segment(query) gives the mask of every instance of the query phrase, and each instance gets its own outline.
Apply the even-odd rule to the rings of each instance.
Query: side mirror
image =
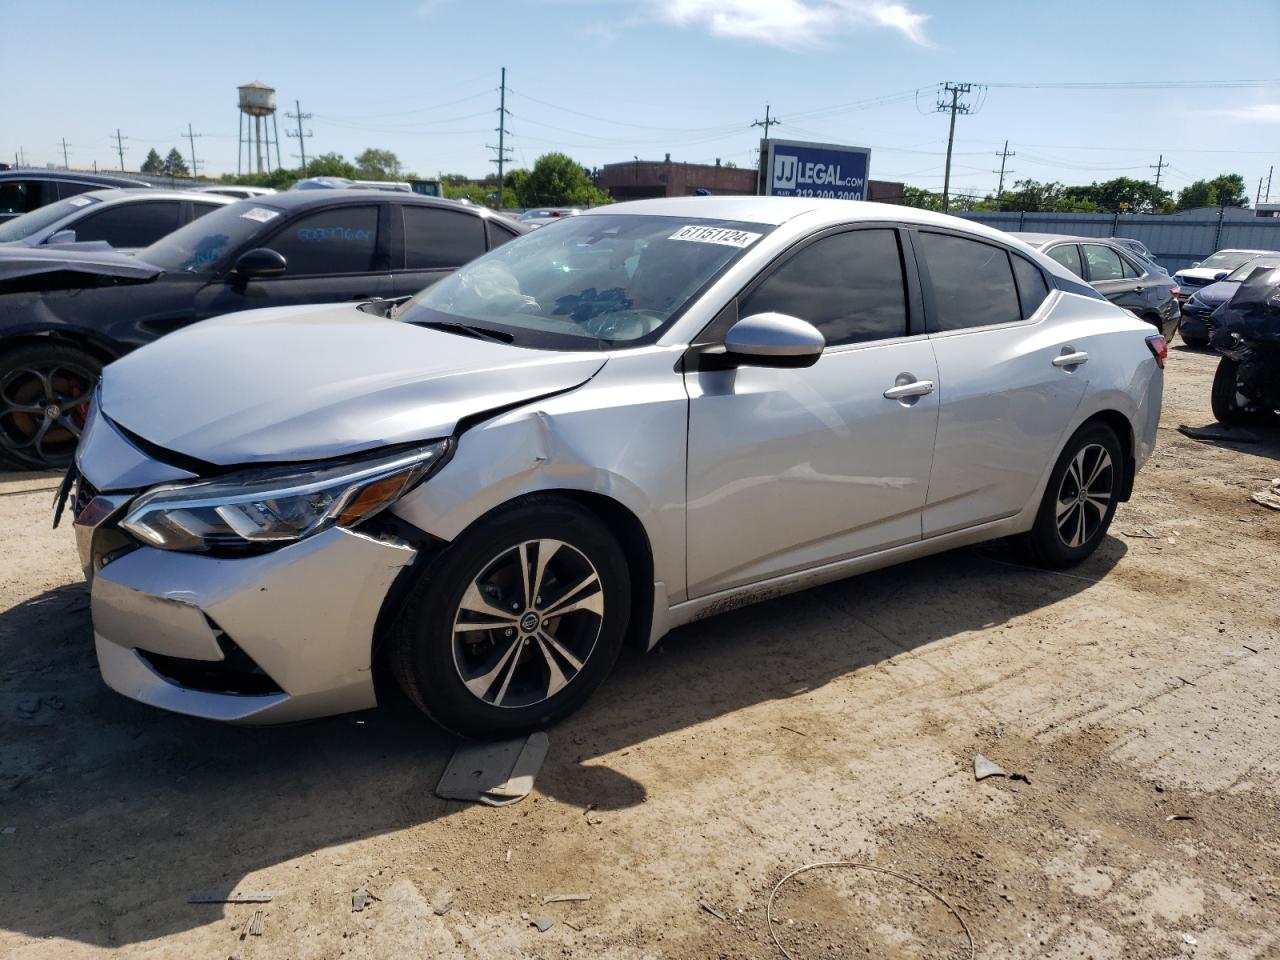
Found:
[[[1191,264],[1191,268],[1197,268],[1199,267],[1201,263],[1200,261],[1196,261]]]
[[[1214,274],[1214,281],[1219,281],[1223,279],[1229,275],[1229,271],[1220,271]]]
[[[46,245],[54,245],[71,243],[75,243],[77,238],[76,230],[70,229],[63,229],[52,234],[42,242]]]
[[[287,263],[284,256],[269,248],[256,248],[245,252],[237,259],[233,268],[233,275],[238,279],[243,280],[280,275],[286,273]]]
[[[724,357],[737,365],[777,368],[800,368],[812,366],[818,361],[825,347],[825,338],[813,325],[799,318],[779,313],[760,313],[741,319],[730,328],[724,339]]]

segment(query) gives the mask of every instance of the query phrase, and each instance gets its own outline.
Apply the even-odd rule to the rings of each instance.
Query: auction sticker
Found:
[[[667,239],[724,245],[740,248],[748,247],[762,236],[762,234],[729,228],[689,225],[681,227]]]
[[[90,198],[79,196],[74,196],[69,199],[69,203],[74,206],[79,207],[87,205],[93,202]]]
[[[240,215],[244,219],[248,219],[263,223],[268,222],[278,216],[280,212],[264,208],[258,208],[256,207]]]

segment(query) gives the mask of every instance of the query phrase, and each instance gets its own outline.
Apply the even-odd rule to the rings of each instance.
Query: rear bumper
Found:
[[[140,702],[190,716],[247,724],[279,723],[364,709],[376,705],[371,667],[375,622],[395,578],[417,555],[412,547],[335,528],[309,539],[259,556],[227,559],[139,548],[105,564],[92,580],[91,605],[97,653],[103,679],[113,689]]]

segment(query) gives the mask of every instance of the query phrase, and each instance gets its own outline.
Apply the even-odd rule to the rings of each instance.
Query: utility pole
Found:
[[[751,127],[763,127],[763,146],[757,164],[757,195],[763,194],[764,180],[766,173],[763,169],[764,158],[768,149],[769,128],[774,125],[781,125],[781,121],[770,116],[770,105],[766,104],[765,116],[763,120],[756,120],[751,123]]]
[[[297,120],[297,132],[295,133],[286,129],[286,135],[297,138],[299,142],[300,155],[303,177],[307,177],[307,162],[305,152],[305,138],[312,136],[312,132],[309,128],[304,132],[302,125],[303,120],[313,118],[311,113],[302,113],[299,100],[295,100],[295,113],[285,113],[289,119]]]
[[[120,164],[120,172],[125,172],[123,152],[123,140],[128,138],[121,135],[119,128],[117,128],[115,137]]]
[[[1158,190],[1159,187],[1163,168],[1171,165],[1163,161],[1163,155],[1161,154],[1156,165],[1148,165],[1149,169],[1154,169],[1156,172],[1154,184]]]
[[[998,208],[1002,208],[1002,200],[1003,186],[1006,170],[1006,162],[1008,157],[1015,156],[1016,152],[1008,150],[1008,140],[1006,139],[1003,150],[995,154],[1001,158],[1001,167],[999,171],[999,181],[996,200]]]
[[[765,118],[762,120],[753,121],[751,127],[762,127],[764,132],[763,136],[766,141],[769,137],[769,128],[773,125],[781,125],[781,121],[775,118],[770,118],[770,105],[766,104]]]
[[[1260,202],[1262,194],[1262,187],[1264,178],[1260,176],[1257,191],[1255,198],[1255,210]]]
[[[194,179],[198,172],[194,144],[194,139],[203,135],[201,134],[194,134],[192,130],[192,126],[189,121],[187,137],[190,145],[191,167],[191,175]]]
[[[937,103],[937,112],[950,112],[949,134],[947,146],[942,204],[943,213],[949,211],[949,187],[956,118],[957,113],[967,114],[973,111],[968,104],[961,103],[959,98],[971,92],[973,83],[945,83],[942,88],[943,97]],[[950,95],[950,103],[946,99],[946,95]]]
[[[1269,202],[1269,196],[1272,179],[1272,175],[1274,171],[1274,164],[1269,168],[1269,172],[1267,176],[1265,196],[1264,202]]]
[[[64,136],[60,141],[60,143],[64,157],[64,168],[69,170],[68,147],[69,145]]]
[[[505,66],[501,70],[499,118],[499,127],[495,130],[499,134],[497,147],[486,145],[487,149],[496,150],[496,157],[489,162],[497,163],[498,173],[498,188],[497,201],[499,209],[503,206],[504,174],[505,163],[511,158],[507,155],[505,145],[505,135],[511,133],[505,127],[506,117],[510,113],[505,107]]]

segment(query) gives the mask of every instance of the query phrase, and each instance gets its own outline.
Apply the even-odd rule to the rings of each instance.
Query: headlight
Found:
[[[451,443],[448,439],[372,459],[349,460],[337,465],[295,465],[239,472],[207,482],[167,485],[153,489],[134,502],[120,526],[144,542],[157,548],[183,551],[238,550],[300,540],[334,526],[351,527],[386,508],[442,464]]]

